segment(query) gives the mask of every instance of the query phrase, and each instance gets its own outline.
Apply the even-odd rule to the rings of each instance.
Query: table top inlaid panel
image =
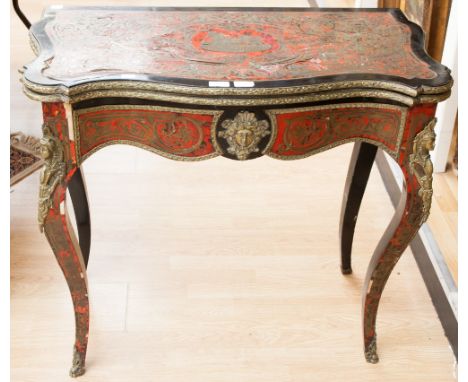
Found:
[[[42,58],[26,68],[25,78],[35,83],[71,86],[88,82],[113,79],[150,81],[193,86],[209,87],[223,81],[239,81],[238,87],[277,87],[344,80],[377,79],[396,82],[415,87],[423,85],[438,86],[448,83],[450,77],[445,67],[437,64],[424,53],[421,31],[397,10],[345,10],[289,9],[187,8],[71,7],[59,9],[49,8],[44,14],[43,20],[32,27],[32,39],[40,48]]]

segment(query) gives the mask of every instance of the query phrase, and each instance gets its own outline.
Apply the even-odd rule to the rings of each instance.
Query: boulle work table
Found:
[[[449,97],[452,81],[448,69],[431,59],[425,52],[423,32],[397,9],[297,9],[217,8],[51,7],[46,10],[42,19],[30,28],[31,46],[38,57],[21,71],[24,91],[30,98],[42,102],[43,120],[42,154],[45,164],[40,179],[38,222],[49,242],[68,283],[75,311],[76,331],[71,376],[84,374],[89,324],[88,289],[86,271],[90,249],[90,220],[81,164],[95,152],[111,144],[127,144],[137,146],[173,160],[198,161],[220,156],[237,161],[251,160],[264,155],[283,160],[301,159],[348,142],[355,142],[345,187],[340,224],[342,274],[351,274],[351,248],[358,211],[377,149],[384,149],[401,169],[405,183],[400,203],[370,262],[363,289],[362,314],[365,359],[369,362],[377,362],[375,325],[379,302],[386,282],[399,258],[429,214],[432,194],[432,166],[429,153],[433,148],[436,104]],[[78,241],[70,223],[65,202],[67,188],[70,192],[77,222]]]

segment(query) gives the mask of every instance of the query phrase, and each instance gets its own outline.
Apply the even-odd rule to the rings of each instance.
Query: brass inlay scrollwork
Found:
[[[434,126],[435,128],[436,119],[434,118],[425,126],[423,130],[416,135],[413,144],[413,152],[409,158],[410,172],[415,175],[421,188],[419,189],[418,194],[422,198],[423,207],[421,219],[421,224],[425,222],[429,215],[432,199],[433,192],[432,188],[433,172],[433,165],[431,161],[429,151],[434,150],[435,137]]]
[[[327,150],[345,143],[352,142],[366,142],[377,146],[396,159],[400,150],[405,126],[405,122],[407,118],[407,108],[393,105],[377,103],[356,103],[348,103],[319,106],[312,106],[276,109],[272,109],[266,110],[266,114],[270,117],[273,131],[277,132],[278,128],[277,117],[283,114],[300,112],[317,111],[342,110],[349,108],[354,108],[358,110],[365,108],[384,109],[389,109],[401,113],[398,124],[398,130],[394,150],[384,143],[368,138],[362,137],[350,138],[342,137],[322,146],[320,145],[316,148],[292,155],[283,155],[276,152],[266,151],[267,155],[274,158],[284,160],[291,160],[302,159]],[[380,128],[379,134],[383,131]],[[331,122],[327,120],[327,125]]]
[[[257,120],[255,114],[246,111],[242,111],[237,114],[234,119],[227,119],[221,123],[221,127],[226,130],[218,132],[218,136],[226,140],[229,146],[227,150],[229,154],[234,155],[240,160],[246,160],[250,154],[259,151],[258,144],[261,139],[271,134],[268,121],[264,120]]]
[[[49,121],[43,124],[43,136],[40,140],[41,150],[41,155],[44,161],[44,166],[41,172],[40,177],[39,202],[38,215],[38,221],[41,232],[43,232],[44,224],[45,220],[53,202],[53,194],[57,186],[63,181],[66,171],[66,165],[64,161],[64,151],[63,144],[55,134],[53,129],[50,125],[54,122]]]
[[[92,112],[103,111],[129,111],[142,110],[153,111],[154,113],[161,112],[170,112],[176,114],[184,113],[202,115],[211,115],[213,119],[211,123],[211,130],[214,131],[219,118],[223,112],[222,111],[200,110],[196,109],[142,105],[107,105],[77,110],[73,111],[73,126],[76,149],[77,161],[78,166],[93,154],[103,148],[115,144],[125,144],[135,146],[162,156],[172,160],[183,161],[199,161],[209,159],[218,156],[219,152],[215,152],[201,156],[185,156],[183,155],[192,152],[198,148],[202,142],[198,141],[197,144],[186,150],[181,150],[177,152],[170,152],[162,148],[163,143],[158,137],[159,146],[151,145],[148,143],[138,142],[134,140],[121,138],[101,143],[88,151],[85,148],[86,153],[82,154],[83,142],[82,134],[80,131],[80,116]],[[169,133],[174,127],[168,126]],[[199,134],[204,135],[200,130]],[[196,126],[198,131],[200,126]]]

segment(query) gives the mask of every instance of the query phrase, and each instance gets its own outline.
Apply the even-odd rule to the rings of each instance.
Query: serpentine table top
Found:
[[[66,277],[75,309],[76,333],[71,376],[84,374],[89,326],[89,306],[86,273],[90,250],[91,226],[86,192],[80,165],[94,152],[111,144],[132,144],[172,159],[185,161],[207,159],[220,155],[235,160],[253,159],[265,155],[280,159],[299,159],[347,142],[355,142],[344,192],[340,224],[342,274],[351,274],[351,248],[359,208],[378,146],[386,151],[401,169],[406,184],[400,203],[370,262],[363,288],[363,330],[365,359],[373,363],[378,361],[375,330],[378,305],[385,285],[395,264],[429,214],[432,195],[432,166],[429,151],[433,149],[436,104],[450,96],[452,81],[449,70],[432,59],[425,53],[423,33],[420,27],[408,21],[401,11],[392,9],[215,8],[51,7],[30,30],[31,44],[38,57],[24,67],[22,78],[25,94],[42,102],[44,122],[41,149],[45,164],[40,179],[38,220]],[[75,210],[79,244],[70,225],[66,205],[67,188]]]
[[[39,55],[34,62],[26,66],[24,74],[25,89],[30,96],[42,100],[61,99],[82,100],[90,90],[120,90],[127,93],[139,90],[142,97],[175,101],[174,94],[205,96],[222,95],[232,98],[246,93],[250,97],[289,96],[280,103],[292,103],[304,100],[297,95],[344,89],[366,89],[369,94],[389,95],[400,101],[412,102],[407,96],[436,95],[439,100],[447,95],[451,82],[448,71],[429,57],[423,49],[421,30],[397,10],[370,9],[366,10],[346,9],[203,8],[51,7],[44,12],[43,19],[31,27],[31,41],[33,48]],[[217,99],[218,104],[243,104],[242,100]],[[147,91],[156,91],[160,94],[143,94]]]

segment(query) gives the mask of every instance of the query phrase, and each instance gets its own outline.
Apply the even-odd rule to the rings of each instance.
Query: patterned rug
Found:
[[[39,140],[33,137],[27,136],[20,132],[10,134],[10,187],[17,183],[41,167],[42,167],[43,161],[40,156],[40,149]]]

